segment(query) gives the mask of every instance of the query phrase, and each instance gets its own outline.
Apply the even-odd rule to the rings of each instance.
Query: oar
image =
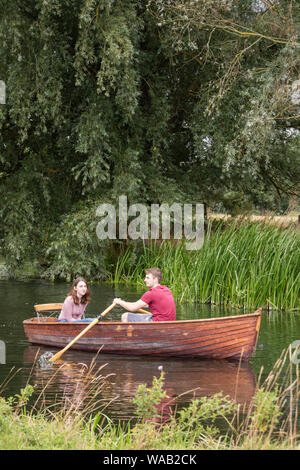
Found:
[[[150,315],[149,314],[151,315],[151,312],[145,311],[147,310],[139,309],[138,312],[146,314]]]
[[[114,308],[117,304],[113,303],[94,320],[83,330],[63,349],[57,353],[51,358],[49,360],[50,362],[54,362],[60,358],[64,353],[67,350],[79,339],[89,330],[101,320],[108,312]]]

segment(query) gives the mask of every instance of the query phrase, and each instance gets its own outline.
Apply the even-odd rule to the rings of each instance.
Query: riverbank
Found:
[[[82,275],[92,282],[121,283],[130,284],[137,287],[143,287],[145,269],[152,266],[161,267],[164,277],[162,282],[170,287],[177,303],[197,303],[221,305],[247,310],[260,307],[282,311],[300,310],[300,232],[295,224],[287,228],[267,223],[252,222],[247,219],[237,219],[220,220],[208,223],[202,249],[187,251],[184,240],[166,240],[160,241],[140,240],[115,243],[111,242],[104,247],[98,247],[99,255],[99,267],[103,272],[101,279],[97,278],[96,262],[89,259],[89,247],[83,248],[80,256],[85,259],[78,271],[74,271],[74,259],[68,253],[67,247],[56,253],[53,266],[44,267],[36,261],[24,263],[12,272],[3,262],[0,266],[0,279],[27,279],[38,278],[71,280],[77,275]],[[97,249],[93,248],[94,257],[97,258]]]
[[[236,220],[228,222],[223,221],[214,226],[208,226],[201,250],[187,251],[184,242],[177,243],[164,241],[160,244],[152,243],[141,243],[137,249],[130,245],[118,262],[110,281],[118,283],[122,282],[143,285],[144,270],[150,266],[158,266],[162,269],[164,276],[163,282],[169,286],[178,302],[195,302],[229,306],[248,310],[259,307],[283,311],[300,309],[300,232],[291,228],[285,229],[268,225]]]
[[[0,449],[5,450],[178,450],[259,450],[300,449],[297,425],[299,392],[298,367],[292,360],[292,352],[289,347],[279,358],[264,383],[260,385],[250,403],[243,407],[219,393],[213,396],[194,400],[186,407],[177,409],[175,399],[170,400],[164,387],[164,372],[158,378],[154,377],[152,386],[140,385],[133,401],[136,407],[136,420],[125,423],[108,421],[105,415],[105,404],[98,410],[100,402],[99,398],[104,380],[91,368],[86,369],[86,383],[85,392],[65,401],[47,408],[42,402],[35,401],[33,407],[27,405],[35,388],[29,384],[18,394],[7,399],[0,398]],[[282,386],[278,385],[279,375]],[[89,401],[83,401],[88,395]]]
[[[275,215],[271,213],[264,215],[251,214],[238,217],[235,217],[235,220],[239,218],[243,220],[247,220],[249,222],[263,223],[264,224],[285,228],[292,227],[290,228],[300,229],[300,224],[299,220],[300,214],[295,212],[294,214],[293,212],[287,215]],[[212,221],[217,220],[229,221],[233,219],[231,215],[216,213],[210,213],[207,218]]]
[[[37,261],[28,261],[12,271],[10,269],[3,259],[0,262],[0,280],[7,280],[11,279],[18,280],[41,279],[43,275],[43,271],[39,265]]]

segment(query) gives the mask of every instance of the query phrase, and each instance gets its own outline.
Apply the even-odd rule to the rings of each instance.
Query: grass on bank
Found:
[[[300,232],[292,228],[284,229],[264,224],[246,222],[220,222],[212,231],[209,225],[201,250],[188,251],[183,241],[176,242],[164,241],[159,244],[154,242],[135,244],[131,243],[117,262],[114,274],[110,280],[116,283],[128,283],[143,285],[145,268],[157,266],[163,270],[163,283],[170,287],[177,302],[187,302],[212,303],[250,309],[267,305],[279,310],[300,309]]]
[[[293,359],[291,347],[279,358],[264,383],[260,385],[250,403],[243,406],[220,394],[192,400],[190,404],[177,410],[176,403],[168,404],[168,397],[164,388],[164,373],[158,378],[154,377],[152,386],[140,385],[135,397],[137,419],[126,424],[116,423],[103,419],[104,412],[96,409],[99,404],[97,397],[102,386],[102,378],[87,368],[86,392],[79,399],[75,391],[74,397],[54,407],[38,406],[29,407],[28,402],[34,388],[28,384],[19,395],[5,399],[0,397],[0,449],[5,450],[43,450],[93,449],[100,450],[232,450],[259,449],[265,450],[292,449],[300,449],[298,428],[299,375],[298,366]]]

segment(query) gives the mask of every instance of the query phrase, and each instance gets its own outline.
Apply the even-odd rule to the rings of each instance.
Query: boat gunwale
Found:
[[[182,320],[163,321],[159,321],[131,322],[123,322],[119,320],[115,321],[106,321],[102,322],[101,319],[95,326],[107,324],[108,325],[122,325],[126,326],[131,325],[150,325],[152,326],[156,324],[159,325],[164,325],[178,324],[212,322],[246,318],[257,317],[261,316],[261,308],[260,311],[258,311],[248,314],[235,315],[219,317],[207,318],[202,319]],[[53,321],[53,317],[43,317],[46,318],[52,318],[52,321],[45,321],[41,318],[35,317],[31,317],[31,318],[23,320],[23,324],[29,324],[48,325],[86,325],[92,323],[89,321],[83,321],[77,322]]]

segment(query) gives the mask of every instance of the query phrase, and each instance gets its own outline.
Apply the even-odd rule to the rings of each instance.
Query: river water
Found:
[[[120,356],[104,354],[100,352],[97,356],[91,353],[68,350],[62,357],[63,361],[58,364],[49,363],[46,356],[50,353],[56,353],[58,349],[32,345],[26,339],[23,328],[23,320],[35,316],[32,305],[40,303],[62,302],[71,285],[63,282],[50,283],[42,280],[20,281],[0,280],[0,289],[2,302],[0,314],[0,394],[7,397],[16,394],[28,383],[35,386],[35,406],[39,403],[53,404],[63,400],[69,406],[83,406],[82,403],[94,405],[102,409],[105,414],[113,419],[128,419],[134,416],[135,407],[132,401],[139,384],[151,385],[154,376],[159,377],[162,369],[165,374],[165,386],[168,393],[180,406],[195,397],[212,395],[221,392],[242,403],[247,403],[251,399],[258,381],[262,382],[266,377],[283,351],[296,341],[300,341],[300,312],[281,313],[277,312],[264,312],[256,350],[249,363],[240,363],[228,361],[168,358],[156,358]],[[114,297],[121,297],[130,301],[137,300],[145,290],[121,285],[93,284],[91,287],[92,297],[85,316],[93,317],[99,314],[112,303]],[[177,319],[211,318],[219,316],[241,314],[239,310],[222,309],[216,306],[200,305],[177,305]],[[119,320],[123,309],[116,307],[103,320]]]

